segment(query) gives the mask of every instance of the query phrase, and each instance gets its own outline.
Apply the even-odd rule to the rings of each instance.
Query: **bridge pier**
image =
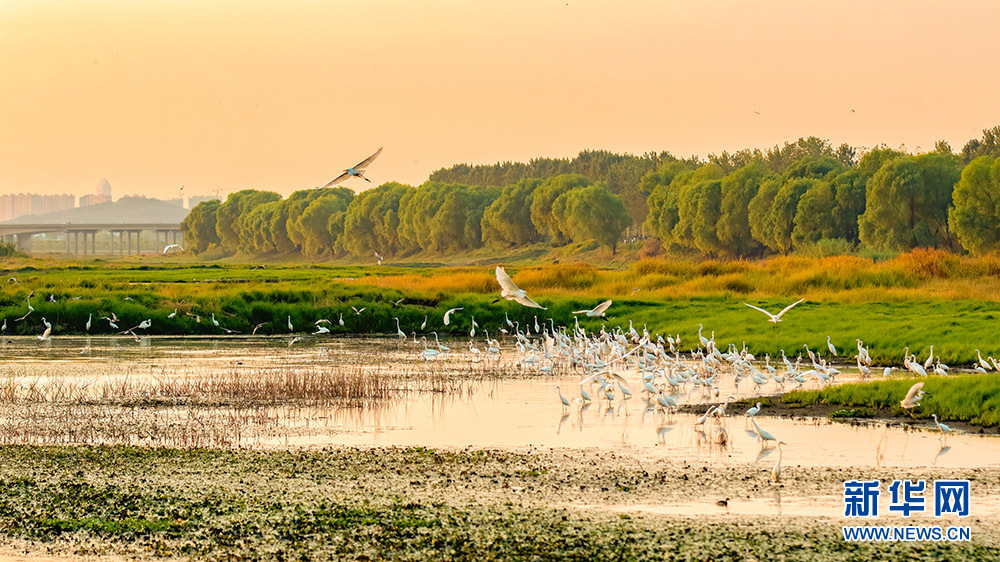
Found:
[[[119,255],[141,255],[143,242],[142,231],[155,231],[155,244],[159,244],[161,239],[159,233],[163,233],[163,245],[153,249],[158,253],[165,245],[181,242],[179,225],[167,223],[119,223],[89,223],[85,224],[59,223],[0,224],[0,242],[14,243],[19,250],[27,252],[31,249],[33,235],[38,234],[53,233],[65,236],[65,254],[72,256],[97,256],[96,236],[100,232],[109,232],[108,254],[115,255],[116,250]],[[134,233],[135,241],[131,241]],[[81,248],[81,233],[83,239]]]

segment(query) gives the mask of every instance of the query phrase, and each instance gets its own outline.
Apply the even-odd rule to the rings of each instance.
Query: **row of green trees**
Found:
[[[306,256],[320,257],[348,253],[359,256],[411,254],[420,250],[441,253],[475,249],[486,245],[508,247],[546,241],[555,245],[594,240],[613,249],[631,220],[622,200],[601,183],[595,183],[578,174],[565,174],[544,180],[525,180],[504,188],[429,181],[417,188],[390,182],[356,195],[346,188],[297,191],[284,200],[274,192],[247,190],[231,193],[225,202],[207,201],[196,206],[180,225],[189,248],[198,254],[217,248],[227,253],[267,255],[300,252]]]
[[[360,256],[462,251],[482,247],[509,248],[544,242],[554,245],[593,240],[614,250],[629,224],[641,225],[666,246],[715,256],[742,257],[789,252],[817,245],[842,252],[864,247],[890,251],[932,247],[981,253],[998,249],[1000,232],[1000,126],[967,143],[959,155],[942,141],[930,152],[915,154],[883,147],[868,151],[811,137],[765,150],[746,150],[709,156],[707,160],[676,158],[667,153],[634,156],[587,150],[574,159],[544,159],[487,166],[460,165],[434,172],[419,188],[392,182],[356,195],[346,188],[301,190],[284,199],[274,192],[247,190],[232,193],[225,202],[209,201],[195,207],[181,226],[190,247],[199,254],[217,248],[226,253],[265,254],[299,253],[316,257],[348,253]]]
[[[786,254],[793,250],[825,241],[840,241],[836,247],[851,249],[859,243],[879,250],[904,250],[916,247],[957,248],[965,233],[954,230],[949,218],[953,192],[962,170],[960,157],[945,151],[911,155],[885,148],[871,150],[852,168],[833,154],[803,157],[780,174],[770,172],[765,162],[757,158],[725,175],[722,167],[714,162],[694,169],[680,162],[664,165],[648,180],[652,181],[647,227],[666,244],[697,250],[711,256],[747,257],[771,252]]]

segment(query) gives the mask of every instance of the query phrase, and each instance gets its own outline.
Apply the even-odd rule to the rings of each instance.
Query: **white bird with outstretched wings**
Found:
[[[545,310],[546,308],[540,305],[527,296],[525,291],[518,288],[504,269],[503,266],[497,266],[495,271],[497,280],[501,287],[501,297],[509,300],[513,300],[527,307],[537,308]]]
[[[924,384],[922,381],[911,386],[907,394],[901,402],[901,407],[905,409],[911,409],[920,405],[919,402],[923,397],[925,393],[922,390]]]
[[[747,303],[743,303],[749,307],[759,311],[765,314],[769,317],[768,321],[775,324],[781,321],[781,317],[792,308],[797,305],[804,301],[806,299],[801,299],[793,303],[782,310],[776,315],[769,312],[763,309]]]
[[[606,300],[592,309],[588,310],[573,311],[572,314],[584,314],[589,317],[601,317],[605,316],[605,311],[612,305],[612,300]]]
[[[378,157],[382,150],[381,146],[376,152],[356,165],[347,169],[341,174],[323,186],[322,188],[333,186],[353,176],[363,179],[370,182],[370,180],[363,175],[366,168]]]

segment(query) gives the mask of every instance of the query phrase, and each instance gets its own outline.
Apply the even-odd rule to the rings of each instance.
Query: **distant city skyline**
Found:
[[[1000,50],[993,23],[1000,20],[1000,3],[984,0],[939,3],[896,0],[846,0],[835,3],[782,0],[570,1],[520,0],[498,3],[433,0],[426,2],[213,2],[100,0],[52,2],[10,0],[0,3],[0,193],[85,193],[106,176],[117,191],[170,199],[183,184],[186,195],[226,194],[245,187],[287,194],[323,184],[383,145],[386,149],[366,172],[372,184],[353,178],[343,184],[358,191],[393,180],[417,186],[434,170],[460,163],[485,164],[545,157],[571,157],[588,148],[635,154],[668,151],[679,157],[774,146],[809,135],[865,148],[880,144],[928,151],[941,139],[956,149],[1000,122],[1000,77],[977,57]]]

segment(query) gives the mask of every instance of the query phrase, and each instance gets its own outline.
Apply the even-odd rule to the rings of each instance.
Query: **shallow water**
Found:
[[[319,447],[328,445],[528,448],[532,447],[583,448],[630,451],[644,455],[728,463],[758,462],[770,467],[779,457],[771,442],[764,448],[740,411],[696,427],[698,416],[664,413],[641,397],[638,373],[621,370],[634,396],[625,401],[619,389],[611,406],[604,400],[564,408],[559,401],[557,387],[573,402],[579,395],[579,375],[566,372],[549,374],[519,363],[516,352],[496,360],[471,361],[469,353],[454,353],[425,362],[418,356],[423,347],[390,339],[315,339],[307,337],[290,345],[291,337],[180,338],[176,337],[66,338],[40,344],[27,337],[0,346],[0,380],[42,388],[54,381],[73,381],[77,388],[93,389],[109,381],[157,381],[206,377],[220,373],[242,373],[251,379],[265,372],[306,371],[349,365],[361,370],[388,369],[406,374],[405,390],[388,399],[359,404],[174,405],[166,407],[74,402],[18,403],[8,405],[0,416],[0,441],[42,443],[128,443],[181,446]],[[781,450],[783,466],[979,467],[1000,465],[1000,438],[956,433],[943,438],[929,421],[925,432],[877,424],[859,426],[820,420],[803,421],[768,417],[766,407],[756,418],[760,428],[786,443]],[[773,381],[757,390],[746,380],[736,387],[730,377],[717,377],[720,398],[732,395],[740,399],[782,391]],[[689,388],[672,395],[679,403],[718,403],[720,399],[704,388]],[[432,376],[450,382],[429,386],[416,383]],[[597,383],[582,387],[595,399],[598,395]],[[460,350],[465,342],[442,342]],[[845,371],[841,382],[857,376]]]

